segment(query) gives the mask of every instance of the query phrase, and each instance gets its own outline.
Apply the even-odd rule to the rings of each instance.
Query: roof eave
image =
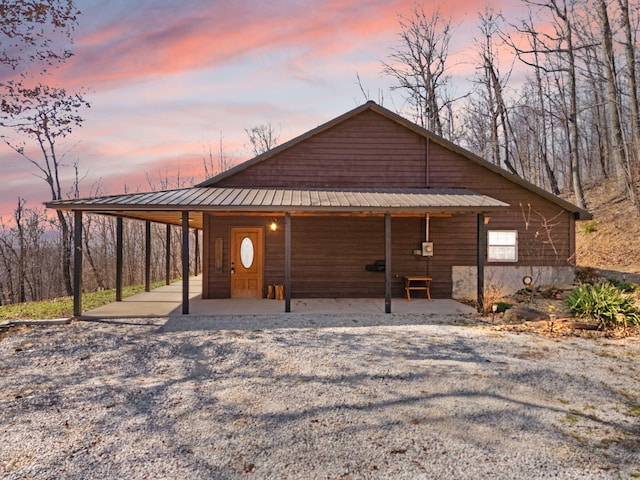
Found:
[[[287,212],[295,214],[330,213],[363,214],[425,214],[429,213],[438,214],[486,213],[508,209],[508,204],[501,205],[455,206],[418,206],[414,207],[402,206],[381,206],[377,207],[367,206],[268,206],[248,206],[244,205],[234,206],[204,206],[182,205],[143,205],[135,206],[122,204],[118,205],[113,204],[109,205],[60,205],[48,202],[47,208],[72,211],[80,211],[88,213],[103,213],[114,214],[132,212],[177,212],[186,211],[208,213],[254,213],[277,212],[282,213]]]

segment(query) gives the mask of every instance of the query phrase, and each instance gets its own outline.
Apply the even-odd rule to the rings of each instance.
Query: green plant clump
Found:
[[[607,278],[607,281],[616,287],[620,290],[626,293],[630,293],[634,291],[636,289],[636,285],[630,283],[613,277],[609,278]]]
[[[592,233],[596,231],[597,231],[597,223],[594,219],[583,224],[582,229],[583,233]]]
[[[610,283],[582,284],[573,290],[566,300],[567,306],[576,316],[593,318],[597,320],[601,329],[606,329],[614,327],[633,325],[640,326],[640,313],[630,298],[625,296],[618,288]]]
[[[500,301],[502,302],[497,302],[496,307],[495,313],[502,313],[511,308],[512,308],[513,305],[507,302],[506,302]]]

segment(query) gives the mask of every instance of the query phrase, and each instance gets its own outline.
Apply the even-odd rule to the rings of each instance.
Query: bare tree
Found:
[[[442,136],[444,132],[443,125],[443,112],[447,112],[447,106],[456,99],[449,99],[446,90],[450,79],[446,74],[450,42],[453,33],[452,20],[442,16],[438,7],[428,16],[422,4],[415,3],[411,17],[400,16],[400,41],[398,46],[393,48],[388,62],[382,62],[384,73],[396,79],[397,83],[392,89],[405,91],[406,100],[413,109],[416,121],[422,126],[429,129]]]
[[[72,55],[68,48],[57,48],[56,37],[62,37],[67,43],[72,39],[71,34],[77,23],[78,12],[71,0],[53,0],[38,2],[23,0],[1,3],[0,27],[1,41],[0,61],[14,70],[14,77],[0,83],[0,126],[19,137],[16,141],[2,134],[2,140],[11,148],[35,167],[39,175],[49,186],[52,200],[62,199],[64,195],[62,186],[61,171],[63,156],[58,155],[56,142],[72,133],[73,128],[81,126],[82,119],[78,111],[90,105],[83,99],[83,93],[69,93],[65,89],[47,85],[47,70],[60,64]],[[71,248],[69,223],[62,212],[58,212],[63,247],[62,258],[63,280],[68,294],[72,294],[71,273]],[[30,150],[27,142],[33,142],[37,150]],[[40,63],[40,70],[34,67],[33,62]]]
[[[218,152],[215,156],[211,145],[210,143],[207,154],[203,156],[204,178],[206,179],[210,178],[227,170],[232,166],[231,162],[227,154],[225,153],[223,145],[223,135],[220,131],[219,138]]]
[[[549,19],[553,32],[547,33],[534,28],[532,21],[524,21],[518,29],[520,33],[535,39],[536,48],[524,49],[520,47],[511,39],[510,44],[520,59],[529,66],[540,69],[547,73],[562,73],[568,86],[566,90],[567,100],[565,120],[569,152],[571,179],[575,200],[578,206],[586,209],[586,202],[583,191],[579,150],[580,139],[578,125],[578,98],[576,52],[579,47],[574,42],[574,29],[573,16],[576,6],[576,0],[523,0],[525,4],[531,7],[537,7],[549,13]],[[543,66],[531,60],[532,56],[545,55],[549,61]]]
[[[280,129],[275,127],[270,123],[267,123],[256,126],[251,129],[244,129],[248,136],[253,154],[257,156],[277,146],[279,139]]]
[[[637,50],[637,43],[632,32],[629,10],[629,0],[618,0],[620,11],[620,21],[623,31],[623,42],[625,54],[627,62],[626,75],[629,86],[629,92],[630,116],[632,130],[631,153],[629,157],[629,175],[632,180],[631,188],[633,189],[633,194],[636,199],[636,205],[640,212],[640,205],[637,181],[640,174],[640,110],[637,75],[638,75],[636,58]]]
[[[624,143],[618,100],[620,96],[617,80],[617,72],[615,56],[613,45],[613,34],[611,29],[607,7],[605,0],[598,0],[596,4],[602,41],[602,47],[606,76],[608,113],[614,162],[616,167],[616,175],[619,184],[625,188],[630,199],[634,205],[639,206],[638,200]]]
[[[75,127],[79,127],[84,119],[77,113],[81,108],[89,106],[81,94],[69,94],[63,89],[41,85],[26,87],[13,85],[8,87],[3,99],[3,110],[8,114],[0,125],[11,129],[22,139],[15,142],[3,135],[5,143],[26,160],[38,171],[38,176],[44,180],[49,187],[52,201],[62,199],[66,197],[63,187],[62,171],[64,155],[59,156],[57,150],[57,142],[70,134]],[[58,211],[57,216],[60,228],[63,248],[62,257],[62,269],[64,284],[69,295],[72,293],[71,274],[71,229],[68,221],[62,211]],[[33,152],[27,148],[28,142],[34,142],[38,148]]]
[[[511,127],[509,123],[508,109],[505,99],[504,90],[510,76],[510,69],[506,75],[501,74],[499,64],[499,57],[495,41],[499,37],[502,15],[496,13],[488,7],[479,14],[479,22],[480,38],[476,42],[480,65],[479,69],[481,73],[477,75],[477,82],[483,92],[484,102],[489,114],[489,131],[491,147],[491,161],[500,166],[504,165],[510,172],[518,175],[519,173],[511,161],[511,144],[510,133]]]

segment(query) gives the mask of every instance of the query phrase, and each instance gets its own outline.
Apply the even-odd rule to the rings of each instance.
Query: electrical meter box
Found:
[[[433,242],[422,242],[422,256],[433,256]]]

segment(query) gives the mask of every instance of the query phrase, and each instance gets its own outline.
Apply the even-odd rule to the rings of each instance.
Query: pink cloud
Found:
[[[258,4],[249,6],[242,2],[217,2],[212,5],[208,2],[184,13],[171,8],[156,8],[151,16],[147,10],[136,12],[128,19],[117,18],[89,33],[80,36],[76,41],[76,55],[61,72],[67,81],[72,80],[89,85],[96,85],[105,82],[119,82],[236,62],[248,55],[261,55],[274,50],[297,48],[314,55],[327,56],[352,48],[354,41],[365,42],[372,37],[391,34],[397,30],[398,12],[407,10],[413,2],[408,0],[363,2],[354,0],[349,2],[322,2],[289,4],[286,10]]]

